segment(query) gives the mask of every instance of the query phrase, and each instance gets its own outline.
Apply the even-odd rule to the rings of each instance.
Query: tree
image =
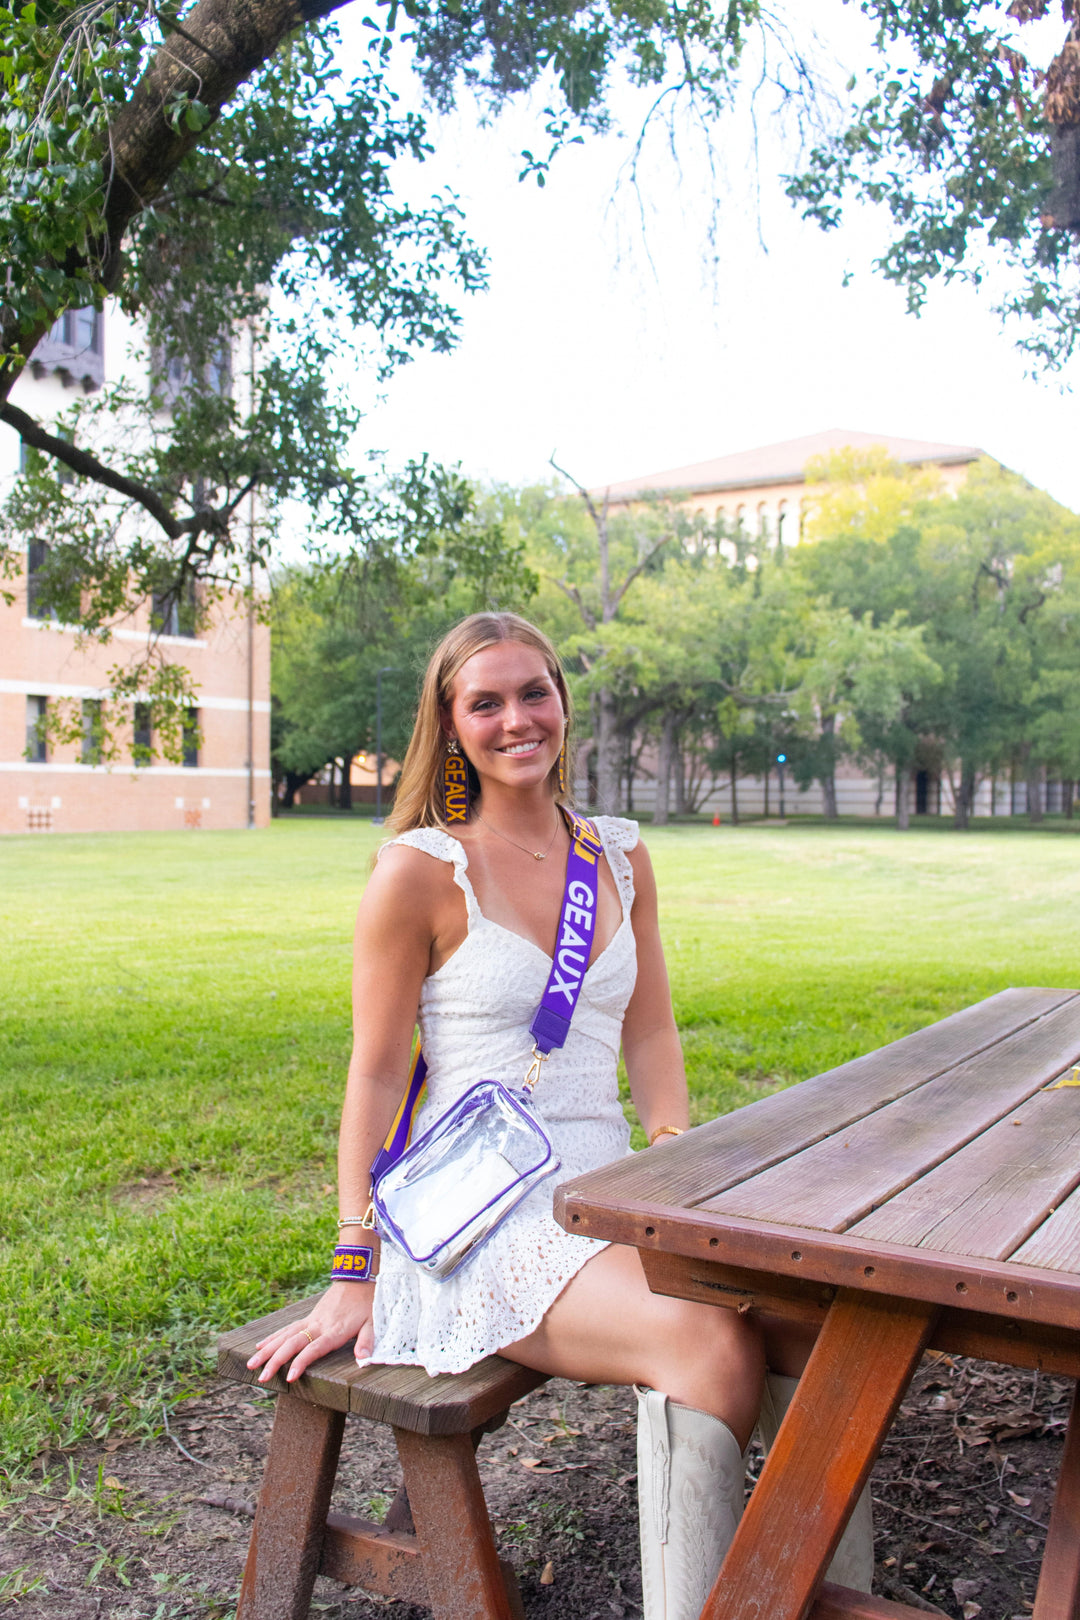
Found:
[[[934,279],[964,279],[978,286],[992,266],[1004,268],[1000,313],[1024,320],[1021,344],[1045,364],[1060,366],[1074,351],[1080,319],[1080,259],[1075,248],[1080,225],[1080,12],[1074,0],[1060,0],[1066,32],[1061,51],[1044,74],[1027,51],[1024,27],[1052,15],[1052,0],[1014,0],[1008,7],[971,0],[864,0],[863,10],[877,22],[877,63],[847,86],[855,101],[840,127],[818,143],[803,172],[788,179],[787,192],[824,229],[838,227],[847,197],[885,206],[895,231],[876,267],[907,290],[908,309],[919,310]]]
[[[379,668],[391,668],[394,678],[383,683],[383,737],[387,752],[402,757],[412,728],[419,683],[432,645],[453,622],[473,611],[524,607],[537,588],[537,578],[525,564],[521,543],[510,542],[498,522],[486,521],[477,509],[475,491],[460,477],[441,474],[435,485],[438,498],[421,529],[415,521],[405,533],[384,535],[382,546],[317,564],[283,570],[275,580],[272,603],[272,763],[288,804],[297,788],[330,761],[374,749],[377,678]],[[342,769],[343,807],[348,807],[348,770]]]
[[[483,257],[467,238],[453,197],[414,210],[394,189],[394,161],[429,150],[423,118],[399,113],[392,84],[400,59],[398,22],[407,15],[409,59],[434,104],[446,110],[463,84],[479,92],[491,113],[512,96],[544,84],[546,152],[524,152],[522,173],[543,182],[557,150],[610,122],[610,91],[617,69],[656,92],[646,128],[687,96],[711,131],[735,87],[746,39],[786,32],[752,0],[684,5],[499,8],[478,0],[415,0],[388,8],[352,81],[335,66],[334,0],[197,0],[184,13],[150,3],[86,8],[75,0],[17,1],[0,18],[0,65],[7,113],[0,134],[0,250],[6,273],[0,309],[0,417],[76,485],[68,500],[39,473],[40,516],[68,541],[42,572],[40,589],[81,608],[89,631],[104,634],[112,614],[163,586],[183,595],[190,577],[233,583],[271,543],[272,522],[237,539],[238,515],[256,490],[269,513],[287,496],[310,502],[318,524],[350,541],[360,477],[340,453],[354,419],[325,389],[329,349],[364,332],[385,366],[398,363],[419,345],[450,346],[458,328],[451,295],[484,285]],[[1049,0],[1015,0],[1009,25],[972,1],[866,0],[879,22],[882,63],[866,101],[841,133],[821,145],[791,192],[825,225],[838,222],[841,197],[851,189],[888,204],[903,231],[882,265],[907,283],[916,305],[933,274],[978,274],[972,255],[979,231],[1015,257],[1027,279],[1008,306],[1036,317],[1043,347],[1060,357],[1070,347],[1079,308],[1070,233],[1080,226],[1077,26],[1044,83],[1009,33],[1047,12]],[[167,437],[144,399],[110,400],[125,419],[125,454],[109,454],[98,410],[51,431],[10,398],[22,364],[62,311],[113,296],[145,322],[153,364],[178,362],[186,381]],[[210,385],[226,343],[246,321],[266,352],[245,404]],[[109,493],[105,516],[83,533],[82,479]],[[13,571],[12,524],[0,538],[0,563]],[[785,50],[808,81],[800,46],[791,41]]]
[[[32,532],[47,554],[35,580],[40,605],[106,640],[115,618],[149,596],[183,598],[198,579],[203,603],[249,576],[268,556],[282,501],[301,500],[321,533],[348,547],[366,545],[380,486],[343,459],[357,415],[329,393],[325,378],[335,339],[333,306],[374,339],[386,367],[423,343],[449,347],[458,319],[444,297],[447,279],[467,289],[484,284],[482,258],[463,236],[452,199],[412,210],[391,194],[390,166],[400,154],[424,155],[422,124],[398,113],[376,57],[347,82],[334,62],[332,27],[307,32],[264,59],[303,13],[269,4],[245,9],[238,34],[228,5],[200,1],[183,25],[141,6],[91,12],[61,3],[39,17],[28,5],[9,24],[13,54],[5,70],[14,113],[0,142],[0,178],[8,190],[0,227],[10,269],[1,310],[0,415],[32,449],[32,465],[0,515],[0,556],[13,571],[24,534]],[[119,386],[78,403],[56,429],[35,421],[10,396],[22,359],[64,304],[99,302],[108,291],[141,323],[152,387]],[[260,68],[248,92],[235,98],[238,79]],[[153,684],[144,668],[127,677],[140,689]]]
[[[457,319],[437,290],[446,273],[468,288],[482,284],[482,262],[462,235],[453,198],[416,212],[392,190],[391,165],[404,152],[421,159],[429,149],[422,117],[398,114],[390,79],[399,9],[391,6],[355,79],[348,83],[335,63],[336,30],[328,18],[345,0],[198,0],[185,14],[141,0],[123,7],[87,9],[73,0],[18,2],[0,20],[7,119],[0,140],[0,234],[7,277],[0,312],[0,405],[5,405],[25,359],[63,310],[114,294],[197,367],[212,358],[225,324],[252,317],[278,324],[295,343],[290,359],[310,379],[325,359],[326,320],[318,337],[296,308],[302,298],[321,317],[341,312],[353,328],[369,326],[392,362],[423,342],[451,344]],[[644,15],[601,6],[582,16],[561,6],[529,12],[420,2],[407,6],[411,56],[434,102],[447,109],[462,81],[479,86],[492,109],[554,72],[559,87],[546,125],[554,148],[573,138],[573,128],[604,128],[611,77],[618,59],[639,85],[678,81],[715,107],[739,52],[744,21],[755,16],[754,0],[736,0],[718,21],[706,5],[661,4]],[[203,505],[182,531],[209,544],[227,526],[228,507]],[[76,460],[51,438],[35,446],[77,473],[108,483],[107,469]],[[167,497],[162,508],[125,487],[159,521],[178,522]],[[549,159],[526,153],[526,170],[543,179]],[[35,425],[5,409],[4,420],[34,436]],[[273,290],[291,304],[283,320],[274,312]]]
[[[24,532],[34,533],[45,556],[35,581],[40,605],[106,641],[116,617],[148,598],[207,601],[250,580],[272,552],[276,513],[287,499],[305,503],[313,529],[334,546],[363,547],[379,485],[347,462],[343,451],[358,419],[325,385],[333,352],[361,342],[382,373],[425,345],[446,349],[457,339],[456,295],[485,285],[483,254],[467,239],[455,198],[444,194],[414,208],[395,189],[394,163],[431,151],[423,117],[401,112],[392,82],[406,56],[438,106],[448,108],[462,83],[480,91],[489,111],[552,76],[544,122],[549,151],[523,154],[523,173],[543,182],[556,150],[609,122],[608,94],[619,63],[635,84],[687,90],[711,114],[720,108],[757,0],[735,0],[718,19],[702,0],[629,12],[607,3],[583,13],[557,5],[532,10],[419,0],[389,6],[352,78],[341,71],[333,14],[345,0],[198,0],[185,11],[140,0],[122,7],[85,7],[76,0],[17,0],[0,15],[0,66],[6,109],[0,132],[0,415],[36,456],[32,475],[0,518],[0,577],[18,572]],[[36,420],[11,395],[25,361],[62,312],[112,297],[143,326],[154,388],[113,390],[52,426]],[[115,696],[150,693],[164,706],[154,731],[168,731],[168,704],[184,701],[185,677],[153,648],[136,665],[113,670]],[[243,388],[220,385],[229,358],[244,371]]]
[[[1077,663],[1075,630],[1080,569],[1080,521],[1020,478],[988,461],[975,466],[957,495],[917,496],[911,473],[870,469],[857,459],[832,466],[838,482],[809,528],[810,541],[793,560],[812,590],[829,604],[882,631],[891,626],[921,629],[923,650],[940,674],[904,691],[902,708],[882,731],[883,717],[863,722],[864,738],[873,749],[891,747],[899,781],[920,748],[938,759],[949,782],[957,827],[967,827],[980,782],[1003,768],[1019,768],[1028,777],[1030,802],[1037,807],[1039,770],[1067,744]],[[873,483],[870,472],[911,488],[911,498],[890,504],[895,528],[877,521],[882,503],[875,502],[860,521],[859,494]],[[845,514],[838,533],[830,533],[820,513]]]
[[[659,567],[664,551],[693,528],[693,520],[668,503],[643,503],[639,509],[611,514],[607,501],[578,485],[568,474],[563,474],[578,492],[570,497],[558,486],[520,491],[500,487],[493,494],[493,507],[508,534],[520,536],[541,583],[533,612],[568,660],[575,699],[589,706],[591,732],[586,753],[596,785],[595,802],[604,814],[618,810],[620,780],[629,739],[651,706],[642,681],[642,648],[626,628],[628,611],[642,580]]]
[[[905,625],[899,613],[886,624],[874,625],[872,613],[860,616],[818,602],[808,612],[807,637],[809,648],[794,706],[801,723],[794,728],[803,739],[792,750],[792,773],[804,784],[815,777],[821,786],[825,819],[837,819],[835,771],[842,754],[885,754],[894,768],[899,785],[910,762],[906,719],[913,703],[938,685],[940,670],[924,649],[922,628]],[[901,788],[897,795],[897,821],[902,829],[908,825],[906,792]]]

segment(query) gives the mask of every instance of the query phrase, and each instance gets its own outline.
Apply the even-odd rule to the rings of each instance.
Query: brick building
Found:
[[[269,723],[269,630],[257,622],[240,596],[215,604],[202,623],[174,603],[165,606],[161,651],[188,669],[197,690],[197,708],[182,764],[165,763],[156,752],[149,763],[137,764],[132,749],[155,746],[143,705],[132,705],[129,725],[121,726],[121,759],[105,765],[96,759],[95,708],[107,695],[110,669],[147,648],[150,638],[151,603],[114,625],[110,644],[80,642],[75,630],[46,616],[35,601],[34,574],[40,563],[40,542],[27,535],[20,576],[3,583],[16,599],[9,606],[0,601],[0,833],[43,831],[159,830],[197,827],[236,828],[267,823],[270,812]],[[133,332],[117,312],[69,311],[37,348],[11,399],[39,420],[51,421],[70,401],[73,388],[89,392],[122,375],[130,383],[140,367]],[[38,723],[52,704],[83,717],[84,741],[55,746],[42,740]],[[23,466],[21,441],[11,428],[0,423],[0,493],[7,488]]]

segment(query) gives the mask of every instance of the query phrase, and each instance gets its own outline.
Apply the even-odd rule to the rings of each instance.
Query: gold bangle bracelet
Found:
[[[648,1144],[651,1148],[660,1137],[668,1135],[673,1136],[684,1134],[684,1128],[669,1125],[663,1125],[658,1127],[649,1135]]]

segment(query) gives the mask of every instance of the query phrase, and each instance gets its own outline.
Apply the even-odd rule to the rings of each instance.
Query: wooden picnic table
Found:
[[[806,1324],[818,1333],[811,1357],[701,1620],[916,1620],[913,1608],[820,1583],[922,1354],[927,1347],[1080,1377],[1080,1086],[1080,990],[1007,989],[910,1036],[687,1133],[678,1139],[567,1183],[556,1194],[556,1215],[568,1230],[635,1245],[653,1290]],[[1032,1620],[1080,1620],[1080,1401],[1074,1399]]]

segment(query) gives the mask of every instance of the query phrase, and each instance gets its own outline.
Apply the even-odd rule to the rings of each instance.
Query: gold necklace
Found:
[[[552,848],[557,837],[561,818],[557,810],[556,825],[552,837],[545,851],[533,851],[522,845],[486,821],[477,809],[476,817],[483,825],[505,841],[510,843],[523,852],[530,854],[532,858],[538,861],[542,861],[546,859]]]

